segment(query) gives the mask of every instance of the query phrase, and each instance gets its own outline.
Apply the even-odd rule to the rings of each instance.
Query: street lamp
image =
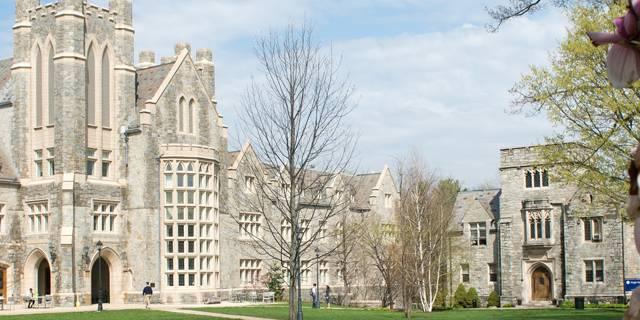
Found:
[[[102,299],[102,281],[101,272],[102,266],[101,251],[103,248],[103,243],[99,240],[96,244],[96,246],[98,250],[98,264],[99,262],[98,269],[98,304],[97,311],[99,312],[103,310]]]
[[[317,246],[315,249],[316,259],[316,274],[317,278],[316,285],[316,300],[314,303],[314,307],[316,308],[320,308],[320,296],[319,268],[319,258],[320,250]]]
[[[296,265],[295,269],[296,274],[298,291],[297,290],[298,297],[298,301],[297,320],[303,320],[302,305],[301,291],[301,287],[300,252],[300,246],[302,239],[302,234],[300,231],[300,226],[296,223],[296,238],[297,242],[296,249]]]

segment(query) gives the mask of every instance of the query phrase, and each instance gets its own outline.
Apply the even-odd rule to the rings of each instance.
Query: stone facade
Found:
[[[268,210],[261,212],[243,206],[248,195],[244,190],[247,161],[253,153],[248,145],[242,152],[227,152],[227,130],[217,109],[213,55],[210,49],[199,49],[194,57],[189,44],[177,43],[174,56],[162,58],[158,65],[153,52],[141,52],[138,66],[134,65],[134,39],[132,0],[110,0],[107,9],[80,0],[64,0],[44,5],[37,0],[16,0],[16,22],[13,28],[14,54],[11,59],[0,60],[0,122],[6,125],[0,127],[0,276],[3,280],[0,295],[20,297],[33,288],[38,295],[51,295],[55,305],[89,304],[97,302],[99,286],[104,289],[103,300],[116,303],[141,301],[141,288],[150,281],[155,289],[154,299],[163,302],[201,302],[213,296],[229,298],[232,290],[262,286],[258,279],[273,261],[258,255],[252,242],[243,237],[236,218],[242,212],[268,216],[274,214]],[[389,168],[385,168],[381,173],[355,176],[349,183],[353,184],[351,212],[375,212],[390,219],[397,193]],[[335,266],[327,262],[324,285],[338,283]],[[315,279],[310,263],[307,278]],[[102,273],[102,284],[98,281],[97,273]]]
[[[625,296],[623,285],[624,279],[639,278],[639,260],[632,243],[632,224],[622,221],[619,208],[614,208],[599,204],[592,194],[554,180],[553,167],[545,167],[539,157],[539,146],[501,150],[501,164],[500,168],[501,190],[491,190],[462,192],[458,197],[455,209],[457,235],[452,239],[460,253],[452,263],[453,276],[451,285],[454,289],[461,281],[467,286],[476,288],[484,300],[493,289],[500,295],[503,304],[544,304],[577,297],[585,297],[589,300],[614,302],[619,301]],[[472,232],[471,228],[478,223],[486,225],[486,233]],[[468,270],[469,277],[464,282],[455,270]],[[486,280],[494,272],[493,281]],[[476,242],[479,237],[487,239]],[[494,269],[490,272],[490,263]]]

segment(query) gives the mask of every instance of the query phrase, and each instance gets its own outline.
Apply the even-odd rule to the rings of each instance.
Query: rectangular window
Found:
[[[262,269],[261,264],[262,261],[258,259],[240,259],[240,280],[243,285],[255,284],[259,283],[261,270]]]
[[[179,274],[178,277],[178,286],[185,286],[185,275],[183,274]]]
[[[168,274],[167,277],[167,285],[171,287],[174,286],[174,275],[172,274]]]
[[[536,170],[527,170],[525,173],[525,188],[529,189],[534,188],[540,188],[549,186],[549,175],[547,170],[534,169]]]
[[[487,243],[486,222],[480,222],[476,223],[470,223],[470,233],[471,245],[473,246],[484,245],[488,244]]]
[[[174,262],[173,258],[168,258],[166,259],[167,265],[166,263],[167,267],[167,271],[173,271],[174,266]]]
[[[109,203],[94,201],[93,210],[93,231],[96,232],[112,233],[116,232],[117,210],[116,212],[117,204],[113,203]]]
[[[106,150],[102,152],[102,177],[109,177],[110,167],[111,161],[110,159],[111,155],[111,151],[106,151]]]
[[[166,249],[167,253],[172,253],[174,252],[174,248],[173,241],[167,241],[167,244]]]
[[[585,281],[590,283],[597,282],[604,282],[604,260],[585,260]]]
[[[53,148],[48,148],[47,151],[47,172],[48,176],[54,176],[55,174],[55,161],[54,156],[55,158],[55,153]]]
[[[95,168],[97,161],[96,154],[97,150],[95,149],[88,148],[86,151],[87,161],[87,166],[86,170],[88,176],[94,176],[95,174]]]
[[[599,217],[597,218],[584,218],[582,222],[584,226],[584,237],[585,241],[600,242],[602,241],[602,227],[603,219]]]
[[[36,177],[43,177],[43,151],[40,149],[34,151],[35,155],[34,156],[34,163],[35,167],[34,172]]]
[[[497,275],[496,264],[492,263],[490,264],[489,265],[489,281],[492,282],[497,282]]]
[[[48,201],[44,201],[42,202],[33,202],[28,204],[28,212],[27,216],[28,220],[28,225],[29,233],[34,234],[48,233],[49,221]]]
[[[248,239],[254,237],[259,237],[261,234],[261,215],[258,213],[240,213],[238,222],[239,226],[240,237]]]
[[[471,282],[470,281],[469,269],[469,265],[467,264],[462,264],[461,267],[461,276],[462,282],[467,283]]]

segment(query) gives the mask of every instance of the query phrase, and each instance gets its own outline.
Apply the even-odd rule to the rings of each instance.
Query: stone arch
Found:
[[[122,260],[115,250],[109,247],[106,247],[102,249],[100,256],[107,265],[106,267],[109,272],[108,276],[109,282],[109,299],[110,303],[124,303],[124,285]],[[94,266],[98,261],[99,258],[97,250],[93,256],[89,268],[89,276],[87,280],[87,287],[91,293],[92,270],[94,270]]]
[[[22,294],[28,293],[30,288],[34,289],[34,292],[40,295],[45,294],[53,294],[55,290],[55,286],[52,285],[51,280],[52,280],[51,273],[51,263],[44,251],[40,249],[34,249],[27,257],[23,266],[23,273],[22,290],[23,290]]]

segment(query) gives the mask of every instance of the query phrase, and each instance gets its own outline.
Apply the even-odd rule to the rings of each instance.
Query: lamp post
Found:
[[[297,320],[303,320],[302,304],[301,291],[300,256],[300,246],[302,239],[302,235],[300,231],[300,228],[298,224],[296,224],[296,238],[297,242],[296,247],[296,265],[295,269],[297,281],[297,285],[298,289],[297,291],[298,297],[297,316]]]
[[[96,246],[98,250],[98,264],[99,262],[98,269],[98,304],[97,311],[99,312],[103,310],[102,299],[102,279],[101,272],[102,266],[101,251],[103,248],[103,243],[99,240],[96,244]]]
[[[314,301],[314,307],[316,308],[320,308],[320,300],[319,296],[320,292],[319,271],[319,256],[320,250],[317,246],[315,249],[316,259],[316,279],[317,277],[316,286],[316,301]]]

